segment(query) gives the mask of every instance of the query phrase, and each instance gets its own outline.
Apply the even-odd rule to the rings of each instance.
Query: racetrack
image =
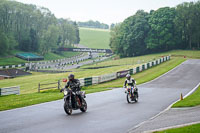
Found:
[[[78,110],[73,112],[71,116],[66,115],[63,109],[63,100],[60,100],[36,105],[23,108],[16,109],[5,111],[0,112],[0,133],[11,133],[9,132],[18,133],[56,133],[66,132],[75,133],[120,133],[127,132],[131,128],[144,121],[147,120],[162,111],[179,98],[181,93],[186,94],[200,82],[200,60],[188,60],[183,63],[171,71],[157,79],[147,83],[138,86],[139,90],[139,102],[132,104],[127,104],[126,100],[126,96],[124,93],[124,89],[121,88],[103,92],[88,94],[86,100],[88,104],[88,110],[86,113],[82,113]]]

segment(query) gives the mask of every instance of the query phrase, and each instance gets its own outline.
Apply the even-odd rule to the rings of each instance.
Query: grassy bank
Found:
[[[200,105],[200,85],[197,90],[192,94],[184,99],[183,100],[179,101],[172,106],[173,108],[182,107],[192,107]]]
[[[193,125],[187,126],[178,128],[168,129],[168,130],[153,132],[156,133],[200,133],[200,124],[195,124]]]
[[[98,48],[107,49],[111,48],[109,46],[109,42],[110,34],[109,30],[98,29],[86,28],[79,28],[80,34],[80,44],[82,44],[90,48]]]
[[[45,60],[55,60],[65,58],[67,58],[78,55],[79,54],[81,53],[77,52],[70,52],[66,51],[68,52],[63,52],[59,54],[51,53],[47,53],[44,57]]]
[[[10,57],[0,58],[0,66],[11,65],[17,65],[23,63],[27,62],[26,61],[19,58],[12,56],[14,57]]]
[[[184,59],[176,58],[172,58],[171,60],[154,67],[151,68],[142,72],[138,73],[134,75],[132,75],[137,82],[137,84],[141,84],[149,81],[152,80],[161,75],[172,69],[183,62],[184,61],[186,60]],[[95,85],[87,87],[86,87],[87,89],[91,88],[89,89],[98,88],[111,88],[122,87],[123,85],[124,80],[126,79],[123,78],[119,78],[121,79],[112,80],[114,81],[107,82],[100,84]]]

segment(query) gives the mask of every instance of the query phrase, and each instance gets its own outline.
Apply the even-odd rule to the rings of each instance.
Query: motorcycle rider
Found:
[[[124,84],[124,88],[126,88],[127,83],[128,85],[129,86],[134,87],[136,84],[136,82],[133,78],[132,79],[130,74],[127,74],[126,77],[125,83]],[[136,86],[135,93],[138,93],[138,90]],[[126,92],[126,91],[125,90],[125,92]]]
[[[76,93],[78,97],[80,101],[81,106],[80,104],[81,107],[82,104],[82,98],[79,92],[78,95],[76,92],[80,91],[81,89],[80,85],[80,81],[77,79],[74,78],[76,77],[72,74],[71,73],[68,77],[69,81],[67,83],[65,87],[66,89],[70,87],[72,90],[72,91]],[[73,96],[72,94],[72,103],[73,107],[76,107],[77,105],[75,101],[76,101],[75,98],[74,94]]]

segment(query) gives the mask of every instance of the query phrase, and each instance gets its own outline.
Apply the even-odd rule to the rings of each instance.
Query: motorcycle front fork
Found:
[[[132,97],[134,97],[134,92],[133,88],[131,88],[130,95]]]

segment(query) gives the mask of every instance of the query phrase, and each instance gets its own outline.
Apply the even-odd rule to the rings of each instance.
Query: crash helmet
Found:
[[[70,81],[74,80],[74,76],[75,78],[74,74],[70,74],[68,77],[68,78]]]
[[[129,81],[131,77],[131,75],[129,74],[127,74],[126,77]]]

